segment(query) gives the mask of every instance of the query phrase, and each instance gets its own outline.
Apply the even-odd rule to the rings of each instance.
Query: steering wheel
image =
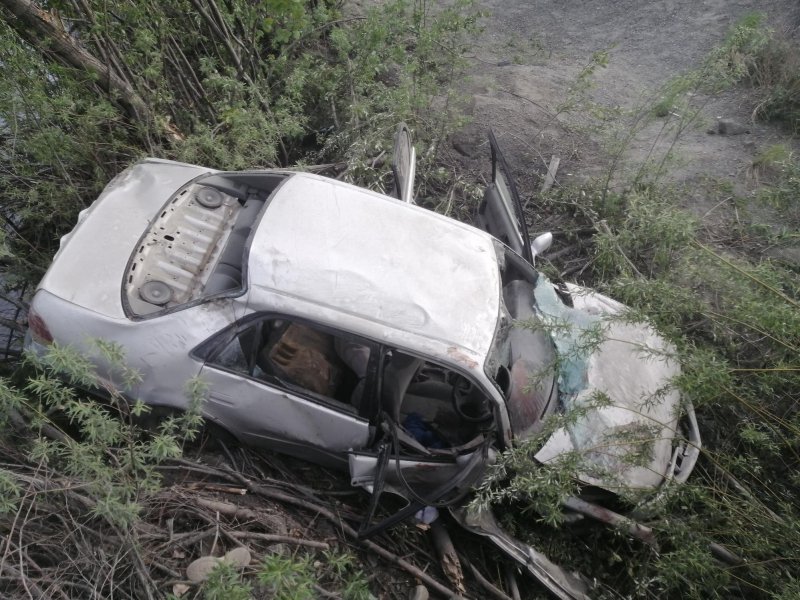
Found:
[[[452,404],[455,411],[461,419],[467,422],[474,423],[479,423],[484,422],[492,418],[492,413],[488,405],[487,399],[482,392],[474,387],[472,383],[466,378],[458,374],[452,385]]]

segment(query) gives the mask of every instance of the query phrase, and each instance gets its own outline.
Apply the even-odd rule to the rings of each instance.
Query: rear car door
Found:
[[[271,447],[277,450],[329,464],[345,461],[347,450],[366,447],[370,439],[369,419],[359,410],[373,383],[369,364],[378,357],[370,343],[318,325],[277,315],[249,317],[208,341],[196,351],[204,361],[200,376],[210,386],[204,411],[220,425],[244,442]]]
[[[492,159],[492,181],[487,187],[476,218],[476,225],[489,233],[507,245],[532,264],[533,260],[530,241],[524,217],[522,205],[513,179],[507,164],[500,150],[494,133],[490,130],[489,137]]]

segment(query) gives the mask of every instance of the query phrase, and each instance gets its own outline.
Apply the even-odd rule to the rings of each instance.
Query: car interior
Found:
[[[386,415],[405,433],[402,437],[412,449],[444,449],[458,447],[472,440],[490,425],[493,418],[490,401],[483,391],[458,372],[395,349],[384,349],[380,360],[381,380],[380,393],[372,403],[366,394],[370,360],[377,347],[293,321],[278,318],[262,320],[241,331],[235,339],[217,352],[212,361],[218,365],[282,387],[292,388],[342,409],[369,417],[374,415],[377,408]]]

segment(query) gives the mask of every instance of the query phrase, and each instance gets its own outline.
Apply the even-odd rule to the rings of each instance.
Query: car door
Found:
[[[395,182],[394,196],[405,202],[413,204],[416,153],[414,148],[410,131],[405,123],[400,123],[396,132],[393,152],[392,169]]]
[[[459,501],[481,477],[488,460],[489,448],[494,439],[494,415],[490,398],[480,386],[464,374],[445,365],[393,348],[384,348],[379,367],[377,393],[374,398],[379,405],[380,418],[376,421],[379,434],[372,448],[350,451],[349,466],[352,485],[365,488],[373,494],[373,509],[382,492],[391,492],[408,500],[408,504],[392,516],[378,523],[371,523],[372,511],[368,511],[361,530],[362,537],[367,537],[406,518],[425,506]]]
[[[492,181],[487,187],[476,218],[476,225],[489,233],[507,245],[532,264],[533,260],[530,241],[524,216],[523,209],[513,178],[506,162],[500,150],[494,133],[490,130],[489,137],[492,160]]]
[[[205,409],[207,415],[243,442],[270,447],[283,452],[329,464],[345,461],[347,450],[366,447],[370,439],[369,420],[361,407],[373,384],[371,364],[377,354],[370,342],[308,322],[277,315],[249,316],[207,342],[196,352],[205,360],[200,375],[209,387]]]

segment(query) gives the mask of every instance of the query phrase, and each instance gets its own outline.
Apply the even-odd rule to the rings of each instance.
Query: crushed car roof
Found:
[[[486,233],[434,213],[353,186],[307,174],[297,174],[284,183],[271,200],[259,226],[250,250],[250,284],[340,312],[343,318],[356,318],[383,325],[387,329],[412,333],[485,356],[492,342],[500,310],[500,281],[493,238]]]

